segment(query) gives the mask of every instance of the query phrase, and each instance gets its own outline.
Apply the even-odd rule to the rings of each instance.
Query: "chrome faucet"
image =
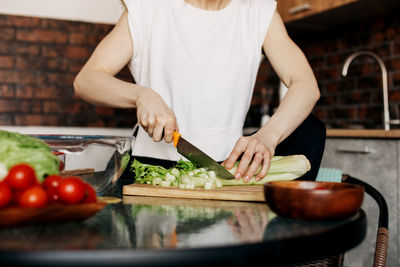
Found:
[[[376,54],[372,52],[368,51],[361,51],[354,53],[347,58],[343,66],[342,73],[343,77],[347,76],[348,69],[351,62],[357,57],[361,55],[364,55],[369,56],[375,59],[378,63],[381,69],[382,77],[383,100],[384,116],[384,127],[385,131],[390,130],[390,124],[400,124],[400,120],[390,120],[389,112],[388,97],[388,77],[386,68],[382,59]]]

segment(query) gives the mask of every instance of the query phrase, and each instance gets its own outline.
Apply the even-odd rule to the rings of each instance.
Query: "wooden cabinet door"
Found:
[[[399,266],[397,255],[399,246],[397,235],[399,222],[399,194],[398,187],[400,183],[398,166],[400,162],[400,141],[396,140],[374,139],[329,138],[328,137],[326,144],[321,167],[336,168],[341,169],[344,173],[367,182],[374,187],[384,196],[389,208],[389,248],[387,260],[387,266]],[[376,202],[366,193],[362,207],[367,214],[368,226],[366,239],[358,246],[345,254],[345,262],[344,266],[361,267],[373,265],[373,260],[377,227],[378,223],[378,211]]]
[[[331,9],[354,2],[358,1],[360,0],[277,0],[277,9],[282,18],[284,22],[287,22],[295,20],[311,15]]]

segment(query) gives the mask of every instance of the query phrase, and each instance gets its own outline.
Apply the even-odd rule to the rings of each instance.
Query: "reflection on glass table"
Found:
[[[262,241],[265,228],[269,220],[275,216],[264,203],[250,203],[226,201],[200,200],[178,199],[150,197],[138,197],[124,196],[124,204],[130,204],[132,217],[135,221],[136,243],[136,248],[163,248],[178,247],[187,248],[248,243]]]

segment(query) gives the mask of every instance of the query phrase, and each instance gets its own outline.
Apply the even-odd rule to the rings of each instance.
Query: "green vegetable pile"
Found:
[[[9,132],[4,130],[0,130],[0,163],[2,163],[9,169],[14,165],[18,163],[26,163],[30,165],[34,168],[36,175],[40,182],[42,182],[45,176],[59,173],[59,168],[60,160],[51,151],[50,147],[43,141],[37,138],[17,133]]]
[[[292,180],[301,176],[310,170],[310,164],[307,158],[303,155],[291,155],[287,156],[275,156],[271,159],[269,171],[263,179],[256,181],[254,176],[249,182],[245,183],[242,179],[238,180],[234,179],[230,180],[221,179],[217,177],[214,171],[209,171],[204,168],[199,168],[189,161],[179,160],[175,166],[168,169],[160,166],[142,163],[135,159],[131,166],[131,170],[135,175],[135,183],[157,185],[167,187],[178,187],[182,189],[193,189],[199,187],[206,189],[211,189],[229,185],[261,185],[269,181],[282,180]],[[233,175],[239,164],[238,161],[233,168],[229,170]]]
[[[145,184],[149,184],[165,186],[179,186],[179,184],[183,184],[181,180],[187,175],[193,171],[198,170],[195,165],[191,162],[180,159],[175,165],[174,167],[167,169],[161,166],[142,163],[135,159],[131,165],[131,169],[134,173],[136,178],[135,183]]]

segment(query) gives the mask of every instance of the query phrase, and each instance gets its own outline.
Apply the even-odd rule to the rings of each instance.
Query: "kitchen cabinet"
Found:
[[[281,16],[290,35],[302,34],[306,33],[323,31],[333,27],[366,19],[372,17],[381,16],[395,12],[395,14],[400,7],[400,0],[335,0],[277,0],[277,9]]]
[[[378,190],[386,199],[389,209],[389,245],[387,261],[387,266],[400,266],[400,257],[398,234],[400,220],[399,215],[400,200],[399,196],[400,174],[400,139],[373,138],[337,137],[328,137],[322,162],[320,167],[335,168],[341,169],[344,173],[367,182]],[[375,247],[375,241],[378,222],[378,207],[376,203],[370,196],[366,194],[364,200],[362,208],[366,211],[368,223],[368,229],[366,238],[363,243],[345,255],[345,266],[359,267],[372,266]]]
[[[318,0],[277,0],[277,8],[284,22],[289,22],[295,20],[315,14],[339,7],[353,2],[360,1],[358,0],[322,0],[324,1]]]

